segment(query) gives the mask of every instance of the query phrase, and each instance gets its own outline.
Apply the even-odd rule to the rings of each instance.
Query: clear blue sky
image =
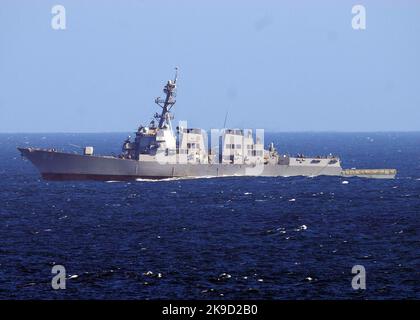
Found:
[[[64,0],[44,1],[0,0],[0,132],[89,132],[134,131],[140,123],[146,124],[157,110],[153,100],[160,95],[164,82],[173,76],[173,66],[180,66],[178,93],[175,115],[177,120],[187,120],[192,127],[221,128],[228,108],[228,126],[246,128],[264,128],[271,131],[355,131],[420,130],[420,1],[367,1],[355,0],[325,1],[248,1],[244,0],[182,1],[130,0],[100,1]],[[367,30],[356,31],[351,28],[351,7],[356,4],[364,4],[367,11]],[[56,3],[66,7],[67,30],[52,30],[51,25],[51,9]]]

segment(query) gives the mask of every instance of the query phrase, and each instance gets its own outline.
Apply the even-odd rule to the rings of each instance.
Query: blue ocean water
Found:
[[[350,182],[343,185],[341,177],[306,177],[274,178],[234,177],[230,178],[131,182],[47,182],[41,180],[35,168],[18,154],[16,146],[58,147],[71,151],[78,149],[74,145],[94,145],[96,153],[117,153],[126,134],[0,134],[0,299],[31,299],[341,299],[379,299],[420,298],[420,133],[279,133],[266,135],[266,143],[274,141],[280,152],[312,154],[339,154],[343,161],[343,167],[398,168],[398,177],[394,180],[345,179]],[[51,269],[54,264],[64,265],[69,278],[66,290],[52,290],[51,285]],[[352,275],[351,270],[354,265],[363,265],[366,270],[366,290],[354,291],[351,285]]]

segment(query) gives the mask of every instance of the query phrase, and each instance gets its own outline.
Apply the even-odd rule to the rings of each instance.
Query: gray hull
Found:
[[[26,148],[19,148],[21,154],[32,162],[40,172],[43,178],[49,180],[115,180],[158,179],[177,177],[187,178],[202,177],[245,176],[316,176],[320,175],[341,176],[342,169],[339,164],[326,165],[325,162],[318,164],[302,163],[298,161],[287,164],[269,164],[257,166],[242,164],[161,164],[156,161],[142,161],[103,156],[91,156],[53,151],[49,150]]]

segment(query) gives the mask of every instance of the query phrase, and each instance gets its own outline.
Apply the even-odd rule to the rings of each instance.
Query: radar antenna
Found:
[[[178,69],[180,68],[176,67],[175,68],[175,74],[174,81],[175,85],[178,77]]]
[[[155,99],[155,103],[159,105],[162,109],[162,113],[159,117],[159,124],[158,128],[163,128],[164,124],[170,125],[170,117],[171,119],[170,111],[176,102],[175,98],[176,96],[176,84],[178,76],[178,67],[175,67],[175,75],[174,80],[168,80],[168,81],[163,90],[166,95],[165,99],[158,97]]]

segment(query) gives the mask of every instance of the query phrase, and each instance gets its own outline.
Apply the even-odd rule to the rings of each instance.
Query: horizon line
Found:
[[[380,130],[368,131],[360,130],[350,131],[328,130],[295,130],[285,131],[267,130],[263,129],[267,133],[340,133],[400,133],[420,133],[420,129],[418,130]],[[27,131],[19,132],[9,131],[1,132],[0,130],[0,134],[120,134],[132,133],[132,131],[31,131],[33,132]],[[202,129],[206,132],[212,129]],[[225,128],[228,129],[241,129],[239,128]],[[260,130],[262,129],[254,128],[253,131],[257,129]]]

